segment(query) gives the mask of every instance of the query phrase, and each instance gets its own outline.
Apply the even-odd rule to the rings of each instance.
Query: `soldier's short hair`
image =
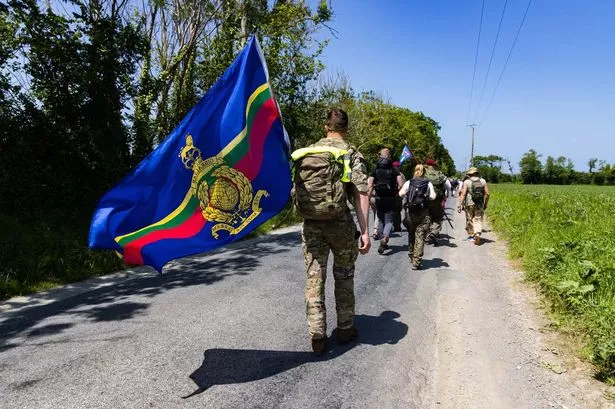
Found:
[[[327,115],[327,119],[325,124],[328,130],[332,131],[343,132],[347,131],[348,127],[348,115],[344,110],[340,109],[330,109]]]

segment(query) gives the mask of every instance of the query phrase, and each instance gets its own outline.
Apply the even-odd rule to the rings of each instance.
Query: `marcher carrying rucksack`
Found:
[[[428,187],[429,181],[424,178],[414,178],[409,181],[409,188],[406,194],[406,207],[409,212],[417,212],[425,208],[428,200]]]
[[[380,158],[376,165],[374,181],[374,185],[376,196],[380,198],[385,197],[395,197],[397,193],[397,182],[396,173],[392,167],[392,161],[388,158]]]
[[[295,203],[299,214],[306,219],[317,220],[332,220],[342,218],[349,210],[347,203],[345,183],[350,181],[350,151],[327,146],[313,145],[307,148],[299,149],[292,153],[292,157],[295,162],[294,169],[294,179]]]
[[[472,202],[477,206],[481,207],[484,205],[485,193],[485,187],[480,178],[475,179],[470,179],[471,183],[469,188],[469,192],[471,197]]]
[[[432,183],[434,190],[436,194],[436,201],[440,201],[444,197],[446,189],[445,185],[447,178],[441,171],[434,169],[428,166],[425,173],[425,178]]]

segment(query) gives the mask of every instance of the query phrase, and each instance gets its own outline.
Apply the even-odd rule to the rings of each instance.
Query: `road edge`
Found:
[[[150,277],[158,274],[154,269],[148,266],[137,266],[72,283],[59,286],[52,289],[37,292],[21,296],[16,296],[0,302],[0,323],[9,317],[5,316],[17,313],[21,313],[31,308],[47,305],[81,295],[88,292],[118,284],[126,281],[143,277]],[[182,258],[181,260],[218,254],[247,247],[259,242],[265,241],[268,237],[300,232],[302,226],[300,224],[273,230],[260,236],[228,244],[218,249]],[[163,270],[162,275],[165,270],[175,260],[168,263]]]

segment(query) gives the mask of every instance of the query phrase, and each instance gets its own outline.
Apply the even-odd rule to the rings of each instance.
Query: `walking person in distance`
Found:
[[[390,151],[387,147],[380,151],[380,156],[373,171],[368,179],[368,195],[371,196],[372,192],[375,191],[376,201],[376,208],[378,220],[378,235],[380,242],[378,253],[382,255],[388,247],[388,242],[393,229],[394,215],[397,202],[397,194],[403,183],[399,172],[394,169]]]
[[[413,178],[405,183],[399,193],[400,198],[405,196],[405,215],[403,223],[408,232],[408,255],[411,260],[411,269],[417,270],[421,268],[425,240],[430,228],[429,203],[436,199],[436,193],[431,182],[424,177],[425,171],[423,164],[418,164],[415,168]]]
[[[457,208],[458,213],[465,209],[466,221],[466,230],[468,234],[468,240],[473,240],[474,244],[478,246],[481,242],[481,238],[484,212],[486,210],[489,199],[489,190],[486,180],[480,177],[477,167],[471,167],[467,173],[468,178],[463,182],[459,196]]]

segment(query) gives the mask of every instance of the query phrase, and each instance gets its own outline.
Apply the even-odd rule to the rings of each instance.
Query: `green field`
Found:
[[[584,354],[600,368],[600,377],[614,382],[615,375],[615,187],[581,186],[507,185],[492,185],[491,189],[492,197],[490,202],[489,217],[494,230],[509,241],[510,255],[521,260],[528,279],[539,283],[551,304],[553,313],[552,318],[559,327],[579,334],[587,344]]]

